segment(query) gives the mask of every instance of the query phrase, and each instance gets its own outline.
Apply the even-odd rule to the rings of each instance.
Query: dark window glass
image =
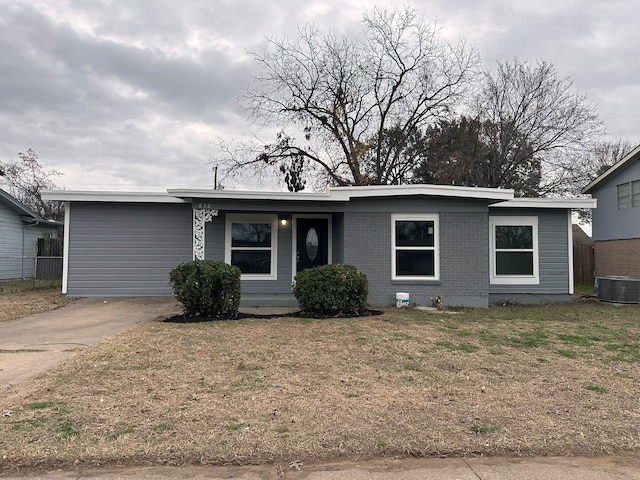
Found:
[[[396,246],[402,247],[405,246],[413,246],[434,247],[434,221],[395,221],[396,239]]]
[[[396,250],[396,276],[435,276],[434,263],[434,250]]]
[[[237,266],[243,274],[269,274],[271,271],[271,251],[267,250],[250,251],[242,250],[233,250],[231,253],[231,265]]]
[[[533,275],[533,252],[496,252],[496,275]]]
[[[496,226],[496,249],[533,249],[533,226]]]
[[[232,247],[271,247],[271,223],[232,223]]]

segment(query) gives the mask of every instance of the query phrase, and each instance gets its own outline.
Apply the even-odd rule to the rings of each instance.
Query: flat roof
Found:
[[[163,192],[86,191],[60,190],[49,190],[41,193],[44,200],[99,202],[128,202],[183,203],[195,198],[249,200],[303,201],[315,201],[319,202],[334,201],[348,201],[354,198],[363,198],[418,195],[493,200],[497,201],[512,199],[514,194],[512,189],[503,189],[452,186],[416,184],[399,186],[389,185],[334,187],[325,192],[243,191],[207,189],[169,189]]]

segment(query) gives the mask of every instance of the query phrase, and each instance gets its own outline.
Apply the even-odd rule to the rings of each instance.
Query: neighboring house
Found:
[[[440,295],[444,306],[485,306],[499,302],[537,303],[569,300],[573,287],[571,209],[595,207],[592,199],[514,199],[513,190],[424,185],[331,188],[328,193],[246,192],[223,190],[170,190],[160,193],[46,191],[42,198],[65,201],[65,265],[62,291],[72,296],[170,296],[169,271],[181,262],[203,258],[235,264],[242,270],[242,305],[296,305],[291,286],[296,271],[328,263],[352,264],[365,273],[369,281],[369,304],[379,306],[394,304],[396,292],[408,292],[412,303],[431,306],[431,299]]]
[[[62,224],[58,222],[46,220],[32,211],[6,192],[0,188],[0,280],[33,278],[37,243],[37,238],[56,238],[58,229]]]
[[[609,276],[628,276],[640,279],[640,160],[640,146],[639,146],[587,186],[582,192],[597,200],[598,208],[593,211],[592,237],[595,243],[595,265],[596,277]]]

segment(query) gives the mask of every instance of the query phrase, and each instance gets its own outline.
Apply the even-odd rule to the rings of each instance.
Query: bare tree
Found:
[[[615,141],[601,141],[594,146],[593,150],[574,166],[574,176],[575,180],[569,193],[576,196],[581,196],[581,192],[587,185],[621,160],[638,145],[626,139],[620,139]],[[592,218],[592,211],[590,209],[578,211],[578,217],[581,223],[590,223]]]
[[[23,152],[18,153],[19,162],[0,162],[0,186],[27,207],[45,219],[62,220],[63,216],[63,206],[61,202],[43,200],[41,196],[42,190],[57,188],[54,179],[62,174],[58,171],[52,170],[45,171],[39,161],[37,152],[30,148]]]
[[[576,166],[588,153],[603,132],[596,108],[585,95],[577,91],[569,79],[558,77],[555,68],[551,63],[540,61],[533,64],[516,60],[498,63],[496,71],[484,72],[481,88],[475,98],[475,113],[480,120],[493,127],[483,129],[491,152],[490,164],[493,180],[492,188],[503,186],[503,179],[511,177],[534,160],[541,164],[542,174],[537,193],[542,196],[563,193],[570,190],[576,181]]]
[[[414,172],[413,182],[482,187],[505,188],[514,189],[516,196],[537,196],[541,178],[541,168],[539,159],[531,154],[531,147],[519,138],[517,152],[509,152],[511,165],[504,169],[502,164],[496,160],[497,155],[490,140],[499,127],[488,120],[482,121],[462,116],[450,121],[442,121],[426,130],[422,141],[424,154]]]
[[[441,40],[437,24],[417,17],[415,10],[407,9],[390,11],[374,9],[363,16],[364,34],[360,37],[324,34],[311,27],[302,28],[296,41],[270,39],[263,52],[252,54],[262,70],[254,86],[244,94],[253,119],[282,128],[274,142],[263,145],[251,155],[234,153],[226,159],[226,174],[251,169],[258,171],[274,168],[283,175],[290,190],[304,189],[308,177],[319,174],[324,182],[336,185],[364,185],[402,182],[411,171],[410,156],[399,154],[405,139],[435,120],[449,114],[464,94],[478,63],[477,51],[463,40],[451,44]],[[389,141],[389,132],[393,132],[393,141]]]
[[[635,148],[637,144],[627,139],[620,139],[613,141],[601,141],[595,145],[589,155],[585,156],[582,161],[576,164],[575,171],[576,182],[573,186],[573,193],[578,194],[592,181],[605,172],[621,160]]]

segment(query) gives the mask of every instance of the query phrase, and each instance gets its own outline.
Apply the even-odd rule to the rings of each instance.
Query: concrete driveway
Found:
[[[109,299],[79,299],[68,306],[0,324],[0,393],[9,389],[14,385],[36,376],[55,365],[60,363],[76,352],[138,324],[180,313],[182,305],[173,298],[150,298]]]

